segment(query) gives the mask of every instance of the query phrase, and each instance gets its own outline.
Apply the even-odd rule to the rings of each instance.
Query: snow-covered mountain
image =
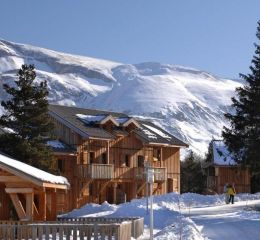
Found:
[[[239,81],[219,78],[206,72],[186,67],[152,62],[137,64],[126,64],[57,52],[37,47],[0,40],[0,100],[8,98],[1,84],[6,83],[11,84],[16,77],[17,71],[23,63],[34,64],[37,70],[37,81],[47,79],[50,92],[49,98],[50,102],[66,105],[71,105],[83,107],[125,112],[132,115],[150,119],[154,122],[191,145],[195,151],[202,154],[206,151],[208,143],[213,136],[219,138],[225,120],[222,114],[228,110],[235,88],[241,85]]]

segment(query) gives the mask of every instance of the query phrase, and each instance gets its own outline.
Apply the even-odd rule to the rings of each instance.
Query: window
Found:
[[[156,161],[160,161],[161,159],[161,150],[159,149],[154,149],[153,152],[153,160]]]
[[[89,185],[89,196],[93,196],[93,184],[91,182]]]
[[[126,167],[130,167],[130,162],[129,155],[125,155],[125,165]]]
[[[102,153],[101,158],[102,164],[106,164],[107,160],[107,154],[106,153]]]
[[[59,159],[58,159],[57,163],[58,167],[57,165],[59,171],[62,172],[66,171],[65,170],[65,165],[63,160]]]
[[[94,162],[95,155],[94,152],[90,152],[89,155],[89,164],[95,163]]]
[[[144,167],[144,156],[140,155],[138,155],[138,167]]]

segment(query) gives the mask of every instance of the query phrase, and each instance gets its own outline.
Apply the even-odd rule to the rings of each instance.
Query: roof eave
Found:
[[[149,145],[158,145],[172,147],[185,148],[189,146],[187,146],[179,145],[167,143],[160,143],[156,142],[158,143],[152,142],[148,142]]]
[[[28,174],[12,167],[6,164],[1,162],[0,164],[0,168],[4,169],[4,170],[9,172],[17,176],[35,184],[36,185],[42,187],[46,187],[51,185],[54,187],[55,184],[55,188],[64,189],[68,189],[68,186],[70,186],[66,184],[46,182],[47,181],[40,180],[35,177]]]
[[[51,114],[49,115],[56,119],[62,123],[66,126],[74,131],[84,138],[89,138],[89,135],[84,132],[72,124],[68,121],[61,117],[57,114],[54,112],[50,110],[49,111],[48,113]]]

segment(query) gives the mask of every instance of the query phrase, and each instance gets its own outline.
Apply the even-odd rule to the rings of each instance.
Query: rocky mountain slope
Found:
[[[239,81],[219,78],[206,72],[186,67],[152,62],[136,64],[126,64],[57,52],[37,47],[0,40],[0,100],[8,98],[1,84],[6,83],[12,84],[16,76],[17,71],[23,63],[34,64],[37,70],[37,81],[47,79],[50,92],[49,98],[50,102],[66,105],[72,105],[89,108],[94,108],[125,112],[131,115],[150,119],[157,124],[166,129],[189,144],[197,152],[203,154],[207,149],[207,145],[212,137],[219,138],[222,126],[226,124],[223,113],[229,110],[230,99],[234,94],[234,89],[240,85]]]

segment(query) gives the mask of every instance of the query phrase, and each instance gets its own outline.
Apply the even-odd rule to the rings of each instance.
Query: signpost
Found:
[[[149,162],[145,162],[145,166],[146,182],[147,186],[146,187],[146,191],[151,190],[149,191],[150,205],[150,240],[153,240],[153,192],[154,174],[154,169],[150,166]],[[147,214],[148,212],[148,193],[147,195]],[[149,185],[149,189],[148,187]]]

